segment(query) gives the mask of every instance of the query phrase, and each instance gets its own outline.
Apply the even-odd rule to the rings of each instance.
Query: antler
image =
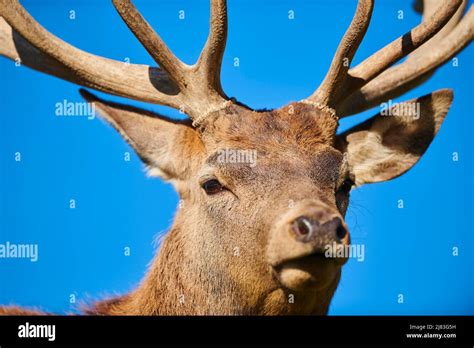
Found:
[[[211,112],[222,108],[228,99],[222,89],[220,81],[220,70],[227,37],[227,9],[225,0],[211,0],[211,12],[210,31],[206,44],[196,64],[191,66],[185,64],[176,57],[140,14],[130,0],[112,0],[117,11],[131,30],[161,68],[124,63],[93,55],[68,44],[50,33],[34,20],[16,0],[0,0],[0,54],[12,59],[21,59],[22,63],[32,68],[84,86],[132,99],[165,105],[183,110],[198,124]],[[430,2],[423,7],[423,23],[394,41],[349,71],[351,61],[367,30],[373,9],[374,0],[359,0],[355,15],[337,50],[328,72],[320,87],[305,101],[336,110],[337,116],[342,117],[368,109],[387,99],[396,97],[424,82],[437,68],[461,50],[474,38],[474,11],[472,7],[458,24],[463,9],[462,0]],[[406,61],[396,66],[388,68],[408,54]]]
[[[458,23],[465,5],[462,0],[438,1],[433,1],[424,6],[422,23],[404,35],[398,38],[371,56],[355,67],[349,69],[352,59],[368,28],[373,8],[373,0],[359,0],[355,15],[337,50],[328,73],[319,88],[305,101],[317,104],[321,107],[329,107],[337,117],[344,117],[368,109],[389,98],[396,97],[413,88],[426,80],[435,69],[453,56],[468,44],[473,39],[474,16],[473,9]],[[405,62],[387,70],[392,65],[409,54]]]
[[[471,8],[458,24],[465,4],[460,0],[453,0],[446,2],[441,1],[428,3],[429,6],[424,5],[423,22],[411,31],[391,43],[354,68],[349,70],[350,81],[345,87],[346,98],[336,106],[338,117],[344,117],[366,110],[388,99],[397,97],[423,83],[440,66],[468,45],[474,36],[474,8]],[[411,52],[405,62],[385,70],[385,69]]]
[[[184,111],[196,122],[200,121],[214,110],[222,108],[227,99],[220,86],[220,69],[227,36],[227,17],[225,0],[211,0],[211,17],[209,38],[196,65],[188,66],[175,57],[165,44],[140,14],[130,0],[113,0],[113,4],[125,22],[161,68],[123,63],[94,55],[81,50],[63,41],[50,33],[32,18],[17,0],[0,0],[0,40],[0,54],[14,60],[19,58],[23,64],[39,71],[88,87],[116,95],[147,102],[170,106]]]
[[[342,86],[345,82],[351,62],[368,28],[373,10],[374,0],[359,0],[357,7],[356,12],[348,29],[344,35],[338,47],[326,77],[318,88],[307,100],[307,101],[324,105],[332,108],[338,100],[342,92]]]

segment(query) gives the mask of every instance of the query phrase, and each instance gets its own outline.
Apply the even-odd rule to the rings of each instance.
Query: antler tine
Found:
[[[434,37],[424,44],[418,49],[409,55],[406,59],[410,59],[415,56],[419,54],[423,54],[423,52],[433,46],[453,30],[456,25],[458,24],[464,13],[465,8],[468,0],[461,0],[461,4],[455,13],[448,22]],[[445,1],[446,0],[432,0],[430,1],[416,0],[413,7],[418,12],[422,15],[422,22],[425,22],[439,10]]]
[[[0,54],[13,60],[20,59],[21,63],[32,68],[81,85],[128,98],[179,108],[181,104],[176,87],[160,69],[148,67],[144,65],[128,64],[100,57],[80,50],[51,34],[32,18],[24,8],[15,0],[0,0],[0,27]],[[129,88],[132,84],[135,88]]]
[[[306,101],[317,103],[334,108],[342,92],[340,88],[347,78],[350,64],[367,30],[371,17],[374,4],[374,0],[359,0],[357,7],[356,12],[350,25],[343,37],[339,45],[332,62],[329,70],[324,80],[318,88]]]
[[[214,89],[220,92],[220,94],[224,95],[221,85],[220,76],[221,66],[226,44],[228,24],[227,23],[227,7],[226,0],[211,0],[210,23],[210,32],[205,46],[198,60],[197,65],[202,72],[207,83]]]
[[[227,99],[220,86],[220,69],[226,41],[227,31],[227,13],[225,0],[211,0],[211,25],[209,37],[198,62],[194,66],[189,66],[180,61],[169,49],[163,41],[140,14],[130,0],[112,0],[115,7],[126,24],[154,59],[169,75],[179,88],[183,103],[182,107],[194,121],[195,126],[200,122],[211,112],[222,107]]]
[[[420,47],[420,52],[417,50],[402,63],[386,70],[364,86],[347,97],[337,108],[338,117],[343,117],[358,113],[371,108],[388,99],[395,98],[414,88],[425,81],[436,69],[454,56],[473,40],[474,36],[474,8],[472,5],[468,12],[461,20],[450,32],[444,31],[441,37],[435,36],[424,45]],[[446,25],[453,25],[451,21]]]
[[[169,49],[160,37],[153,29],[138,11],[130,0],[112,0],[112,2],[117,11],[128,27],[142,44],[154,60],[168,73],[170,77],[182,91],[186,88],[186,81],[184,75],[185,66]]]
[[[442,4],[433,11],[429,17],[416,27],[407,33],[393,41],[384,47],[355,67],[349,70],[349,78],[345,86],[344,91],[347,95],[366,84],[381,73],[390,66],[422,45],[430,39],[442,29],[456,12],[462,3],[462,0],[453,0]]]

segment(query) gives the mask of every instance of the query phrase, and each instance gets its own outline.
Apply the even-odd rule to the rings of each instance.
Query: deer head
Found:
[[[81,85],[116,95],[177,108],[189,115],[190,121],[176,121],[140,109],[102,100],[82,89],[82,94],[134,149],[149,169],[149,173],[172,183],[183,200],[173,223],[147,276],[137,290],[123,297],[98,303],[89,313],[169,314],[325,314],[347,257],[326,257],[327,246],[344,246],[350,244],[350,235],[344,220],[351,188],[365,184],[390,180],[409,170],[421,157],[437,133],[452,102],[452,91],[442,90],[394,106],[375,116],[337,136],[338,119],[370,108],[400,95],[425,81],[433,71],[473,40],[473,8],[460,20],[465,4],[460,0],[425,5],[421,24],[351,69],[351,61],[368,27],[374,0],[359,0],[355,15],[337,50],[326,77],[313,94],[306,99],[269,111],[258,111],[225,96],[220,81],[220,69],[227,36],[226,0],[211,0],[210,35],[196,64],[189,67],[174,56],[129,0],[113,0],[113,4],[124,21],[161,68],[121,63],[84,52],[62,41],[45,30],[14,0],[1,0],[0,23],[1,54],[12,59],[20,57],[23,63],[33,68]],[[397,66],[393,65],[408,54],[407,60]],[[294,303],[287,299],[294,294]]]

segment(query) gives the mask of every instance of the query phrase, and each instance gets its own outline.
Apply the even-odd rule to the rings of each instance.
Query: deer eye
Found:
[[[206,181],[201,185],[202,187],[208,195],[210,195],[218,193],[222,191],[223,189],[223,187],[219,181],[215,179],[211,179],[211,180]]]
[[[353,180],[349,178],[346,178],[336,191],[336,203],[339,210],[341,212],[345,215],[346,210],[347,210],[349,197],[349,193],[353,185],[355,184]]]
[[[349,178],[346,178],[340,186],[337,191],[337,193],[341,193],[345,194],[349,193],[353,185],[355,184],[353,180]]]

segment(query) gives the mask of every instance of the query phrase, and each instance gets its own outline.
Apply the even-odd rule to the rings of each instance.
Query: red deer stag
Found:
[[[185,64],[174,55],[129,0],[112,0],[116,10],[159,67],[123,63],[90,54],[68,44],[46,30],[15,0],[0,0],[0,53],[10,59],[20,58],[24,65],[74,83],[119,96],[181,109],[190,117],[189,121],[175,121],[140,109],[102,100],[82,89],[81,93],[129,143],[154,175],[173,183],[183,203],[146,276],[137,289],[128,294],[96,303],[83,310],[87,314],[112,315],[171,315],[244,314],[249,315],[326,314],[347,257],[326,257],[327,245],[347,246],[351,241],[344,219],[351,187],[393,179],[409,170],[421,157],[439,130],[453,99],[453,91],[445,89],[405,102],[388,110],[394,118],[378,115],[337,136],[338,119],[372,108],[421,84],[439,67],[468,45],[473,38],[474,12],[472,8],[463,16],[466,3],[461,0],[425,2],[422,23],[352,68],[350,63],[368,28],[375,0],[359,0],[354,17],[341,41],[325,78],[313,94],[306,99],[269,111],[257,111],[225,95],[220,82],[220,71],[227,35],[227,12],[225,0],[211,0],[210,34],[199,58],[192,67]],[[258,160],[253,163],[231,163],[222,159],[219,154],[228,151],[255,151]],[[26,314],[35,313],[15,307],[2,307],[1,314]],[[406,113],[413,105],[417,105],[418,115]],[[405,62],[395,64],[407,55]]]

